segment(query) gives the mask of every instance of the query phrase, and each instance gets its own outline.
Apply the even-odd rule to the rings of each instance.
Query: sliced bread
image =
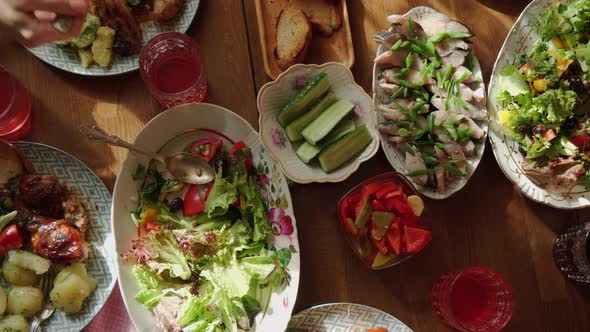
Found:
[[[342,19],[335,3],[331,0],[293,0],[294,5],[299,9],[303,10],[315,28],[322,34],[329,37],[335,30],[339,29],[342,23]]]
[[[305,14],[302,10],[292,7],[288,7],[280,12],[276,25],[276,44],[275,55],[278,64],[281,69],[285,69],[296,63],[302,62],[306,55],[308,50],[312,35],[311,25]]]
[[[0,140],[0,188],[6,188],[9,182],[9,180],[16,176],[24,174],[27,172],[27,167],[24,163],[19,151],[14,147],[8,143]]]

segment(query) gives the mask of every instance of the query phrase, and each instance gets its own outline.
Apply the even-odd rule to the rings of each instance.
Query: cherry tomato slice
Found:
[[[205,204],[200,195],[199,190],[199,185],[191,185],[189,189],[185,194],[184,199],[183,212],[185,217],[194,216],[199,214],[203,212]]]
[[[20,248],[23,246],[23,241],[21,232],[16,224],[10,224],[4,228],[0,234],[0,254],[4,254],[7,251]]]
[[[585,151],[590,150],[590,137],[588,134],[584,133],[582,134],[576,135],[569,137],[569,140],[575,145],[582,151]]]
[[[408,253],[416,253],[420,251],[427,245],[431,238],[431,232],[427,230],[421,229],[416,228],[408,226],[404,226],[405,240],[406,246]]]
[[[220,139],[213,137],[206,137],[198,140],[193,143],[189,149],[189,153],[194,154],[200,157],[207,162],[209,162],[215,157],[217,153],[222,147],[224,143]]]

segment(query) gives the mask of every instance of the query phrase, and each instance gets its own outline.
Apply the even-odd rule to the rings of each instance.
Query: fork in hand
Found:
[[[32,326],[31,324],[30,332],[35,332],[39,329],[40,325],[52,315],[55,311],[55,306],[51,300],[49,294],[52,289],[55,276],[55,270],[53,265],[48,272],[44,274],[41,283],[41,289],[43,293],[44,299],[44,305],[42,310],[33,317]]]

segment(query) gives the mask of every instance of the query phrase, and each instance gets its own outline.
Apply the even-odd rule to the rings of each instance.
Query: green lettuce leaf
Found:
[[[248,213],[252,216],[253,230],[253,240],[256,242],[268,242],[270,238],[271,232],[267,212],[255,181],[251,178],[249,178],[247,184],[240,187],[240,192],[244,195]]]
[[[238,192],[235,185],[223,179],[221,170],[219,171],[216,176],[214,184],[209,194],[209,196],[205,204],[205,211],[208,217],[211,218],[217,216],[222,216],[226,214],[229,208],[237,199]]]
[[[167,270],[172,278],[179,278],[183,280],[188,280],[192,275],[185,256],[179,249],[179,245],[175,238],[169,230],[161,228],[156,232],[150,232],[149,234],[134,241],[134,247],[142,252],[144,256],[143,259],[148,267],[158,275]]]
[[[506,92],[511,96],[517,96],[523,94],[530,94],[530,89],[525,79],[514,65],[506,65],[500,73],[499,82],[500,87],[499,91]]]
[[[527,150],[527,158],[532,159],[540,157],[544,155],[551,147],[551,143],[549,142],[545,139],[541,137],[535,136],[533,136],[533,141],[529,148]]]

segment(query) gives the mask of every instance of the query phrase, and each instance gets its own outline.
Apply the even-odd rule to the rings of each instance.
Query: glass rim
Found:
[[[10,101],[7,105],[5,109],[0,109],[0,118],[2,118],[14,105],[16,98],[16,80],[8,70],[1,63],[0,65],[0,73],[2,73],[6,74],[10,81],[10,85],[12,90]]]
[[[471,266],[450,273],[454,275],[448,287],[448,295],[445,299],[445,305],[448,309],[448,314],[452,321],[459,327],[465,331],[472,331],[468,325],[463,324],[457,320],[452,310],[450,310],[451,306],[451,293],[455,285],[461,277],[474,272],[481,274],[481,272],[485,272],[493,277],[497,282],[498,280],[508,295],[510,308],[508,316],[502,321],[498,321],[500,330],[505,327],[511,319],[513,312],[514,303],[513,290],[503,275],[491,268],[484,266]]]
[[[145,84],[147,85],[150,90],[162,96],[173,97],[184,95],[200,83],[203,79],[205,75],[204,70],[204,65],[202,60],[202,56],[200,48],[197,42],[187,35],[179,32],[165,32],[157,35],[148,41],[141,51],[139,57],[139,67],[140,75]],[[163,41],[166,39],[179,39],[190,44],[195,48],[200,60],[198,63],[199,75],[193,84],[186,89],[182,91],[170,93],[162,91],[147,78],[144,68],[145,59],[147,55],[147,51],[158,43]]]

